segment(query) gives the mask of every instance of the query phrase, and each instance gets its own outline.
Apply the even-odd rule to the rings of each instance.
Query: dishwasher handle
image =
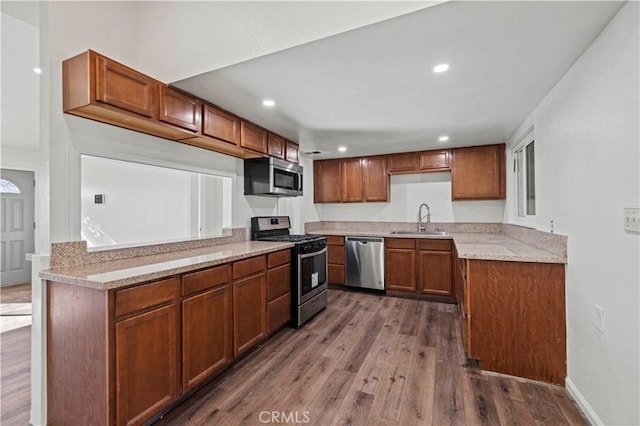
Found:
[[[384,239],[382,238],[370,237],[346,237],[346,242],[356,242],[365,244],[368,243],[383,243]]]

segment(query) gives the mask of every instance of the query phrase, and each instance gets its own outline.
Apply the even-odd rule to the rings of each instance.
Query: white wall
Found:
[[[568,262],[566,273],[568,352],[568,373],[567,386],[587,411],[592,421],[607,424],[640,424],[640,339],[640,260],[639,234],[623,231],[623,206],[638,205],[640,200],[639,73],[639,3],[628,2],[513,136],[512,145],[522,130],[534,125],[536,149],[536,204],[538,229],[548,230],[549,220],[554,220],[556,232],[568,236]],[[594,326],[594,304],[605,308],[605,333],[601,334]]]
[[[433,173],[391,176],[390,195],[390,203],[335,203],[317,204],[307,209],[315,212],[319,220],[330,221],[377,221],[400,222],[417,222],[418,207],[424,202],[430,206],[431,220],[435,222],[502,222],[505,204],[505,200],[487,201],[464,201],[452,202],[451,197],[451,173]],[[312,179],[313,174],[311,169],[306,175],[308,180]],[[312,189],[309,194],[312,202]],[[305,221],[311,221],[305,217]]]

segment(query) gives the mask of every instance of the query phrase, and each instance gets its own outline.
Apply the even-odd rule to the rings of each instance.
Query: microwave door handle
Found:
[[[301,192],[302,192],[303,188],[303,176],[300,172],[300,174],[297,174],[298,186],[298,191]]]

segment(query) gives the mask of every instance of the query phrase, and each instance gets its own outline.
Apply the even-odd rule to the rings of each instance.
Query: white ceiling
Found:
[[[597,1],[575,2],[471,2],[446,3],[179,81],[175,85],[296,141],[300,141],[302,151],[322,150],[315,158],[361,155],[503,142],[552,88],[622,6],[622,2]],[[430,69],[441,61],[451,64],[450,72],[436,76]],[[263,98],[273,98],[278,105],[272,110],[260,106]],[[436,141],[441,134],[448,134],[451,139],[447,145]],[[339,154],[336,150],[341,144],[348,147],[347,153]]]

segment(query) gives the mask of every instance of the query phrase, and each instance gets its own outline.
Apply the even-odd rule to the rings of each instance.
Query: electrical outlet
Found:
[[[596,304],[594,307],[594,324],[596,328],[600,333],[604,334],[604,308]]]
[[[640,232],[640,208],[627,206],[624,209],[624,230],[632,232]]]

